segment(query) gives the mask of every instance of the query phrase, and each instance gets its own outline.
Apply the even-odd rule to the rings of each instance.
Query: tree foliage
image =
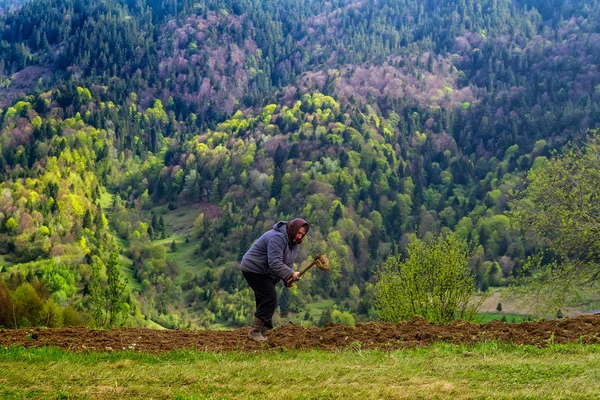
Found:
[[[105,267],[106,280],[103,279],[101,272],[101,265],[97,264],[93,264],[93,269],[91,285],[92,316],[95,326],[103,328],[110,328],[118,325],[124,322],[127,314],[123,315],[122,313],[126,308],[127,280],[123,278],[122,274],[119,268],[118,256],[118,252],[111,252],[109,261]]]
[[[476,309],[473,299],[475,292],[475,282],[467,264],[469,260],[469,250],[466,242],[455,235],[437,236],[427,242],[418,238],[413,234],[407,250],[409,256],[403,261],[401,255],[391,255],[378,270],[375,297],[375,304],[381,319],[392,322],[398,322],[419,316],[433,323],[446,323],[458,318],[468,320],[472,318]]]
[[[550,152],[600,122],[600,72],[597,14],[600,0],[561,1],[509,0],[455,1],[382,0],[377,2],[293,0],[106,1],[91,6],[83,0],[30,0],[0,16],[0,206],[0,253],[7,264],[1,275],[8,280],[15,271],[30,271],[25,279],[10,285],[11,295],[22,283],[44,282],[53,301],[62,308],[65,325],[75,307],[83,314],[91,311],[94,268],[105,283],[105,269],[118,240],[133,277],[122,315],[138,327],[159,320],[175,328],[196,319],[203,326],[244,324],[250,314],[251,295],[232,272],[252,241],[278,220],[302,216],[312,224],[301,258],[320,251],[332,257],[332,275],[310,274],[296,304],[332,297],[340,313],[352,312],[356,321],[372,317],[371,297],[374,265],[396,251],[405,252],[409,233],[416,230],[422,240],[454,230],[478,250],[470,263],[478,289],[505,285],[509,278],[531,273],[523,266],[528,258],[545,246],[544,264],[586,259],[581,250],[555,253],[562,239],[535,241],[513,229],[505,215],[510,192],[524,188],[527,171],[542,168]],[[178,250],[166,253],[160,240],[167,238]],[[42,319],[57,321],[49,304]],[[198,214],[184,215],[191,206]]]
[[[585,143],[573,143],[561,153],[556,153],[548,160],[539,163],[530,171],[528,178],[530,182],[527,188],[519,193],[512,203],[511,218],[523,230],[524,234],[535,234],[545,253],[531,258],[526,266],[527,270],[525,276],[543,285],[539,287],[552,298],[563,301],[566,293],[582,284],[595,285],[600,277],[600,134],[595,131],[590,134]]]

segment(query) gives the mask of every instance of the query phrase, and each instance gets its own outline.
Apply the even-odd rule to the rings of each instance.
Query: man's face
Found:
[[[300,244],[307,231],[306,227],[304,226],[302,226],[297,233],[294,238],[293,241],[295,244]]]

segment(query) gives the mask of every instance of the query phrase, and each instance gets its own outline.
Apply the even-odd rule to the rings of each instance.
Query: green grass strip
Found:
[[[71,353],[53,348],[0,348],[0,399],[40,398],[115,399],[255,399],[382,399],[386,398],[459,399],[581,399],[600,398],[600,345],[553,345],[543,348],[489,342],[471,346],[458,346],[440,343],[428,348],[407,349],[391,352],[364,350],[358,345],[346,350],[333,352],[292,350],[255,353],[179,351],[161,354],[150,354],[131,352],[99,353]]]

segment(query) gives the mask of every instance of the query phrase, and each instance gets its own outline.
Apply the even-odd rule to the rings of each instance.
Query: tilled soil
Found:
[[[116,351],[131,350],[151,353],[187,349],[203,351],[259,351],[273,349],[313,349],[334,350],[347,348],[392,350],[400,348],[425,346],[441,341],[456,344],[471,344],[497,340],[503,342],[543,347],[552,344],[576,343],[591,344],[600,344],[600,316],[586,315],[562,320],[527,322],[519,324],[508,324],[496,321],[481,325],[459,321],[446,325],[434,325],[418,318],[398,324],[375,322],[361,323],[351,326],[329,324],[322,328],[305,328],[295,325],[281,326],[269,332],[267,342],[260,344],[247,339],[248,327],[226,331],[196,330],[161,330],[127,328],[107,330],[92,330],[81,327],[53,329],[36,329],[0,330],[0,346],[19,345],[29,347],[52,346],[74,351]]]

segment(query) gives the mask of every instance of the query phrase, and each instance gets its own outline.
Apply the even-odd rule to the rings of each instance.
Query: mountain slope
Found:
[[[527,170],[540,167],[552,150],[596,127],[600,120],[598,1],[387,1],[209,1],[191,2],[53,0],[49,2],[32,1],[4,16],[0,34],[1,174],[0,230],[5,279],[11,292],[37,277],[39,297],[74,306],[85,316],[92,308],[90,285],[109,265],[109,254],[120,248],[131,278],[126,300],[130,325],[144,325],[149,318],[166,327],[244,325],[252,310],[252,298],[237,270],[237,263],[250,243],[277,220],[301,216],[313,225],[301,257],[324,251],[332,261],[333,274],[313,274],[295,291],[282,291],[281,312],[309,310],[303,317],[315,323],[373,318],[372,287],[376,265],[392,252],[404,250],[408,234],[416,231],[422,238],[452,229],[471,242],[474,254],[471,264],[479,288],[503,285],[541,245],[513,231],[505,214],[510,191],[524,187]],[[328,304],[332,298],[337,309],[324,312],[314,304]]]

